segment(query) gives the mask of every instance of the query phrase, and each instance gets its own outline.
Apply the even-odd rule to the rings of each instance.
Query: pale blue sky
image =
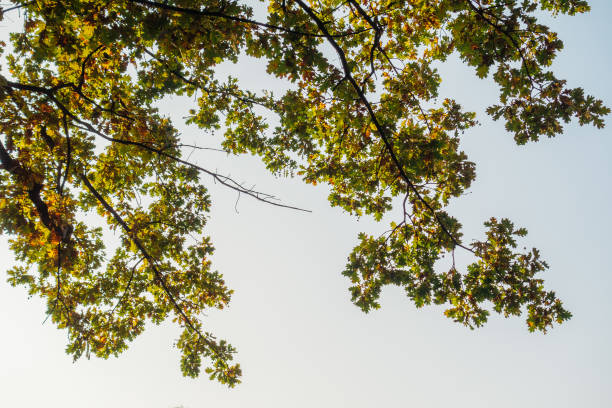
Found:
[[[439,306],[417,310],[398,288],[384,290],[381,310],[365,315],[349,302],[348,282],[340,273],[359,232],[386,229],[365,218],[358,221],[328,206],[325,187],[307,187],[297,180],[272,179],[254,157],[228,160],[224,155],[212,152],[193,157],[206,167],[219,169],[293,203],[313,210],[312,215],[287,211],[242,198],[234,212],[235,195],[203,179],[211,191],[214,206],[208,230],[217,249],[213,261],[236,293],[228,310],[211,312],[204,320],[210,330],[233,343],[239,350],[237,358],[244,368],[244,383],[232,390],[203,378],[194,380],[180,377],[177,353],[171,346],[179,332],[170,325],[149,328],[119,359],[72,361],[64,352],[65,334],[46,322],[43,303],[35,298],[27,300],[25,290],[8,286],[3,277],[0,282],[0,406],[62,408],[100,407],[165,408],[182,405],[187,408],[214,407],[310,408],[315,407],[468,407],[472,408],[573,407],[606,408],[612,406],[612,272],[610,255],[612,246],[612,160],[612,122],[604,131],[570,125],[562,137],[517,147],[500,123],[492,123],[482,112],[497,97],[489,82],[474,79],[470,70],[452,60],[443,67],[443,93],[478,112],[482,125],[464,135],[463,148],[476,163],[478,177],[469,194],[453,203],[452,211],[465,225],[467,237],[479,238],[482,222],[491,216],[508,217],[530,231],[525,244],[538,247],[552,268],[543,276],[574,315],[573,319],[545,335],[528,333],[523,320],[493,317],[486,326],[473,332],[443,317]],[[609,75],[612,58],[612,3],[608,0],[593,0],[591,14],[550,19],[567,46],[554,66],[559,76],[612,104],[612,86]],[[231,71],[240,74],[245,85],[274,88],[277,83],[263,78],[261,68],[245,62]],[[178,118],[188,107],[179,99],[168,102],[168,112]],[[12,262],[4,237],[0,237],[0,255],[6,267]],[[186,141],[201,140],[196,129],[185,129]]]

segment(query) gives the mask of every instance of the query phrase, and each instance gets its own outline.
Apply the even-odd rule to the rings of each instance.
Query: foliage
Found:
[[[198,100],[186,119],[189,124],[224,133],[223,147],[227,152],[257,154],[274,175],[299,175],[306,183],[330,185],[329,203],[357,216],[368,214],[379,220],[391,210],[394,196],[403,201],[398,220],[383,237],[362,233],[343,273],[350,279],[353,302],[365,311],[375,308],[383,285],[401,285],[416,305],[447,304],[446,316],[471,327],[484,324],[491,309],[506,316],[527,313],[528,330],[543,330],[572,316],[537,275],[548,267],[536,249],[518,252],[516,240],[527,232],[506,219],[488,219],[484,239],[464,242],[460,223],[444,210],[450,199],[460,196],[475,178],[475,166],[459,148],[460,135],[476,123],[474,113],[464,111],[455,100],[437,98],[441,78],[434,65],[455,53],[482,78],[492,78],[499,87],[500,99],[487,110],[494,119],[502,119],[519,145],[558,134],[571,118],[600,128],[609,109],[579,88],[570,89],[548,69],[563,42],[534,16],[541,10],[572,15],[589,10],[585,0],[268,0],[265,20],[255,21],[250,7],[233,0],[177,0],[162,2],[143,0],[19,0],[6,13],[19,9],[25,14],[23,30],[12,33],[0,86],[0,192],[1,224],[20,263],[8,271],[12,285],[27,285],[30,294],[45,297],[52,321],[69,332],[68,352],[77,358],[84,354],[106,357],[122,352],[148,321],[158,323],[171,316],[184,330],[176,345],[182,352],[182,373],[197,377],[204,357],[210,377],[232,386],[240,381],[240,366],[232,363],[234,347],[204,331],[198,316],[207,308],[224,308],[232,294],[208,260],[214,246],[203,233],[211,200],[200,180],[202,174],[258,200],[281,206],[269,197],[181,158],[184,145],[174,125],[154,107],[167,95],[186,95]],[[245,54],[266,61],[268,73],[294,85],[282,95],[241,88],[235,79],[219,80],[214,67]],[[475,261],[464,270],[436,271],[435,262],[459,249],[471,251]],[[121,238],[115,251],[106,250],[100,230],[87,221],[96,211]],[[271,130],[266,118],[277,116],[279,125]]]

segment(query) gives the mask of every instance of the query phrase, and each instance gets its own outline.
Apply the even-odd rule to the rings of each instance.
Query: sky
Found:
[[[355,407],[492,407],[612,407],[612,273],[611,263],[612,233],[612,161],[612,124],[602,130],[570,124],[561,137],[517,147],[501,123],[492,122],[483,112],[498,97],[490,81],[476,79],[470,69],[453,59],[440,68],[444,78],[441,95],[454,97],[466,108],[477,112],[481,125],[463,135],[462,147],[477,166],[477,178],[468,194],[454,201],[450,210],[465,226],[465,237],[481,238],[483,221],[492,216],[507,217],[530,230],[524,245],[538,247],[551,268],[542,276],[574,315],[570,321],[543,334],[528,333],[524,319],[493,316],[484,327],[472,331],[442,316],[443,307],[416,308],[400,289],[389,287],[383,291],[380,310],[365,314],[349,302],[348,280],[340,274],[360,231],[381,232],[387,228],[367,218],[356,219],[328,205],[325,186],[307,186],[299,180],[272,178],[255,157],[228,158],[222,153],[208,152],[191,156],[194,161],[275,194],[285,202],[313,210],[310,214],[281,209],[243,198],[236,203],[236,195],[204,178],[214,203],[207,231],[217,248],[212,262],[235,292],[230,307],[222,311],[211,310],[203,319],[207,329],[230,341],[238,349],[237,360],[243,368],[243,383],[233,390],[205,378],[191,379],[181,377],[178,353],[172,346],[179,333],[170,323],[150,327],[118,358],[73,361],[63,352],[67,335],[45,320],[45,305],[37,298],[28,299],[24,287],[13,288],[0,278],[0,406],[60,408],[101,407],[159,408],[242,407]],[[612,83],[608,77],[612,59],[612,1],[593,0],[591,14],[546,19],[566,44],[553,67],[557,75],[612,105]],[[239,64],[223,66],[247,87],[277,89],[282,85],[265,77],[263,66],[244,58]],[[213,146],[220,139],[183,127],[185,140]],[[178,121],[187,109],[186,101],[177,98],[160,107]],[[5,270],[12,264],[6,236],[0,236],[0,259]],[[5,38],[11,26],[6,20],[0,24],[0,36]]]

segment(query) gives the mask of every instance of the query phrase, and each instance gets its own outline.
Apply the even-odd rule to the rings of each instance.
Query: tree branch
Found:
[[[244,17],[229,15],[219,11],[201,10],[180,7],[168,4],[145,0],[128,0],[129,2],[165,10],[179,12],[185,14],[204,17],[214,17],[242,23],[267,28],[273,30],[296,35],[312,37],[326,37],[326,35],[290,29],[288,28],[266,23],[260,22]],[[359,31],[331,35],[336,38],[351,36],[368,30],[361,30]]]
[[[460,243],[456,237],[450,232],[441,220],[437,212],[423,197],[408,176],[394,151],[391,143],[385,129],[379,121],[372,107],[363,90],[352,76],[352,72],[347,60],[345,53],[334,38],[330,34],[323,22],[303,0],[295,0],[316,24],[327,40],[334,49],[340,59],[343,70],[347,79],[355,90],[364,105],[382,140],[389,152],[390,156],[402,178],[408,187],[423,204],[432,214],[444,232],[451,240],[453,244],[474,253],[474,250]]]
[[[190,167],[211,176],[214,180],[227,187],[236,191],[247,195],[257,200],[274,206],[306,212],[312,211],[298,207],[287,205],[273,201],[274,196],[248,189],[228,176],[221,175],[190,162],[168,153],[164,151],[167,147],[163,149],[153,147],[145,143],[110,137],[101,132],[89,123],[81,119],[71,112],[56,98],[52,89],[32,85],[6,81],[5,87],[9,89],[16,89],[38,93],[45,95],[67,116],[79,125],[73,125],[73,126],[92,133],[108,141],[126,145],[136,146]]]
[[[195,325],[179,304],[175,297],[172,293],[163,275],[158,268],[156,259],[151,256],[140,239],[133,233],[131,229],[119,214],[104,198],[94,187],[86,176],[81,173],[79,177],[88,191],[93,195],[102,207],[111,214],[113,218],[122,228],[130,240],[137,248],[142,255],[147,261],[153,271],[155,279],[154,279],[167,295],[177,314],[188,328],[198,335],[199,338],[214,352],[216,356],[220,355],[217,344],[206,337]]]

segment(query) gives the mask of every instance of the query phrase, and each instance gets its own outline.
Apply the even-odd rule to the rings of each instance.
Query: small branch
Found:
[[[87,63],[94,54],[105,47],[104,45],[99,45],[99,46],[92,50],[84,59],[81,65],[81,72],[79,78],[79,82],[77,86],[77,90],[81,91],[85,81],[85,73],[86,65]]]
[[[123,301],[126,297],[132,281],[134,276],[135,271],[138,266],[145,258],[141,257],[138,261],[131,269],[131,274],[125,289],[122,295],[117,302],[113,308],[110,313],[110,315],[113,315],[116,309]]]
[[[31,1],[31,2],[7,8],[8,9],[0,9],[0,13],[3,14],[7,12],[23,8],[31,5],[36,4],[36,1]]]
[[[59,189],[61,195],[63,195],[63,192],[65,184],[68,179],[69,174],[69,170],[71,163],[71,154],[72,156],[71,147],[71,143],[66,116],[64,113],[63,118],[63,123],[66,140],[67,151],[64,176]]]
[[[526,58],[520,46],[515,39],[511,36],[509,32],[485,17],[483,10],[475,6],[471,1],[472,0],[467,0],[467,2],[470,7],[480,18],[497,31],[507,37],[515,48],[519,54],[522,64],[526,71],[527,75],[531,81],[532,85],[537,83],[533,77],[529,69]],[[494,18],[498,18],[496,16],[492,15]],[[487,14],[491,15],[490,13]]]

